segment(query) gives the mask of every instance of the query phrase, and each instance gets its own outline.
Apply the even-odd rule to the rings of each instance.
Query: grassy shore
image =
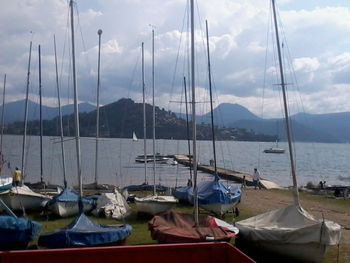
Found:
[[[350,224],[350,200],[334,199],[323,196],[312,195],[308,193],[300,193],[301,204],[312,214],[319,218],[320,212],[325,218],[330,219],[342,225],[344,229],[342,235],[342,239],[340,247],[331,247],[328,251],[324,262],[350,262],[350,228],[348,228]],[[258,214],[267,211],[282,207],[291,203],[292,197],[290,191],[282,190],[260,190],[246,189],[243,194],[242,203],[238,206],[240,210],[240,215],[235,219],[232,213],[228,213],[223,219],[231,224],[235,222]],[[149,244],[156,243],[156,241],[152,240],[148,228],[148,222],[150,218],[138,218],[135,204],[131,204],[132,214],[127,218],[123,220],[117,220],[102,218],[90,217],[91,220],[104,224],[111,225],[129,223],[133,228],[132,234],[127,239],[126,245]],[[63,219],[45,215],[34,215],[30,217],[42,225],[42,229],[41,233],[49,232],[68,225],[75,217]],[[193,213],[193,207],[178,204],[176,210],[189,213]],[[206,214],[205,210],[200,210],[200,213]],[[36,240],[32,244],[36,244]],[[320,211],[317,210],[321,207]]]

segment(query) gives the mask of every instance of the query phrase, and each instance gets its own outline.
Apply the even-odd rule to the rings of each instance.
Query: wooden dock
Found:
[[[238,183],[242,183],[243,182],[243,178],[245,177],[246,185],[249,186],[253,186],[253,180],[252,175],[222,168],[217,167],[217,172],[219,176],[223,179],[231,181]],[[187,155],[172,155],[174,156],[170,156],[175,159],[178,163],[187,166],[192,166],[192,163]],[[267,180],[261,179],[260,182],[261,187],[265,189],[281,188],[276,184],[272,182]],[[214,167],[210,165],[206,165],[198,164],[197,167],[198,170],[202,171],[207,173],[214,174]]]

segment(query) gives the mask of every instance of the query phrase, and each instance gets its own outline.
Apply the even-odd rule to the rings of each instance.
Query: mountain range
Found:
[[[295,141],[314,142],[323,142],[342,143],[350,141],[350,112],[344,112],[340,113],[316,114],[300,113],[290,116],[293,136]],[[228,127],[243,128],[248,130],[252,130],[257,133],[268,135],[276,135],[281,140],[286,140],[285,125],[284,119],[280,118],[270,119],[263,119],[257,116],[241,105],[235,104],[229,104],[221,104],[213,110],[214,116],[215,124],[222,127]],[[210,123],[210,113],[198,117],[198,119],[205,123]]]
[[[120,99],[119,101],[100,107],[100,136],[104,137],[131,138],[134,131],[139,138],[143,138],[143,103],[136,103],[130,99]],[[186,120],[177,117],[174,113],[155,106],[156,120],[156,137],[159,139],[187,139],[187,135]],[[219,140],[229,140],[272,141],[276,140],[275,136],[256,134],[255,132],[246,130],[226,127],[215,127],[216,138]],[[80,122],[80,135],[86,137],[92,137],[96,135],[96,110],[79,114]],[[50,120],[43,121],[43,127],[44,135],[53,136],[58,136],[58,116]],[[204,124],[197,124],[197,138],[201,140],[210,140],[212,132],[210,125]],[[66,136],[74,135],[74,114],[63,116],[64,132]],[[147,138],[152,138],[152,106],[146,103],[146,122]],[[23,122],[15,122],[6,126],[6,133],[13,134],[23,134]],[[39,135],[39,130],[40,126],[38,120],[28,122],[27,133],[31,135]]]
[[[258,138],[269,141],[277,138],[282,141],[286,140],[284,124],[284,119],[262,119],[254,114],[246,108],[238,104],[223,103],[213,110],[215,123],[221,130],[220,139],[226,138],[223,134],[229,134],[228,140],[233,137],[238,140],[258,140]],[[343,112],[341,113],[315,114],[301,113],[291,116],[291,122],[293,130],[293,136],[295,141],[313,142],[323,142],[342,143],[350,141],[350,112]],[[101,118],[108,121],[105,123],[101,123],[101,128],[105,135],[108,134],[113,137],[129,137],[135,131],[138,137],[142,137],[143,132],[142,117],[142,104],[133,102],[131,99],[122,99],[118,101],[101,107]],[[159,138],[164,138],[185,139],[186,130],[185,115],[171,112],[156,107],[157,131]],[[88,103],[81,103],[79,106],[81,125],[85,129],[81,129],[82,136],[93,136],[95,128],[93,126],[96,111],[94,106]],[[7,124],[23,120],[24,112],[24,100],[5,104],[5,119]],[[43,119],[47,120],[44,125],[44,129],[52,130],[49,134],[53,134],[53,130],[57,122],[58,109],[54,107],[43,106]],[[210,131],[206,128],[210,122],[210,113],[206,114],[197,116],[198,123],[203,123],[202,127],[199,131],[199,139],[210,139]],[[37,103],[29,101],[29,115],[28,119],[33,121],[39,119],[39,107]],[[66,120],[72,119],[73,105],[67,105],[61,108]],[[151,114],[152,108],[148,103],[146,107],[147,117],[147,123],[151,123],[152,118]],[[149,139],[152,131],[151,125],[147,125],[147,132]],[[73,127],[69,124],[65,129],[72,132]],[[52,118],[55,121],[49,122]]]
[[[12,102],[5,104],[5,109],[4,114],[5,112],[4,120],[5,124],[9,124],[18,121],[24,121],[25,100],[20,100]],[[37,120],[41,117],[39,117],[40,111],[39,104],[29,100],[28,103],[28,121]],[[43,105],[42,110],[43,120],[50,120],[58,116],[58,107],[52,107]],[[79,103],[79,112],[89,112],[95,109],[96,107],[88,103]],[[74,113],[74,108],[72,104],[61,106],[62,115],[66,115]],[[0,115],[2,111],[2,107],[1,106]]]

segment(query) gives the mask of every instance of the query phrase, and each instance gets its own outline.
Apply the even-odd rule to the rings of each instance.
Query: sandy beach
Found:
[[[341,240],[339,248],[339,262],[350,262],[350,200],[337,200],[330,198],[301,193],[300,198],[302,207],[315,217],[318,218],[323,218],[336,222],[342,226]],[[289,191],[279,190],[256,190],[253,188],[246,188],[244,191],[241,204],[239,205],[241,209],[248,212],[248,213],[257,214],[284,207],[292,203],[293,199],[291,194]],[[328,251],[324,262],[337,262],[338,254],[338,247],[330,247]]]

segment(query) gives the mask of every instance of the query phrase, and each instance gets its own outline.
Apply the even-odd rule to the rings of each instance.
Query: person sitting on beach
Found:
[[[258,168],[254,168],[253,179],[253,184],[256,190],[258,186],[259,188],[260,189],[261,189],[260,182],[259,183],[260,179],[260,172],[256,169]]]
[[[13,173],[13,185],[15,186],[19,186],[21,184],[22,178],[22,172],[17,168],[19,167],[16,167],[14,172]]]

